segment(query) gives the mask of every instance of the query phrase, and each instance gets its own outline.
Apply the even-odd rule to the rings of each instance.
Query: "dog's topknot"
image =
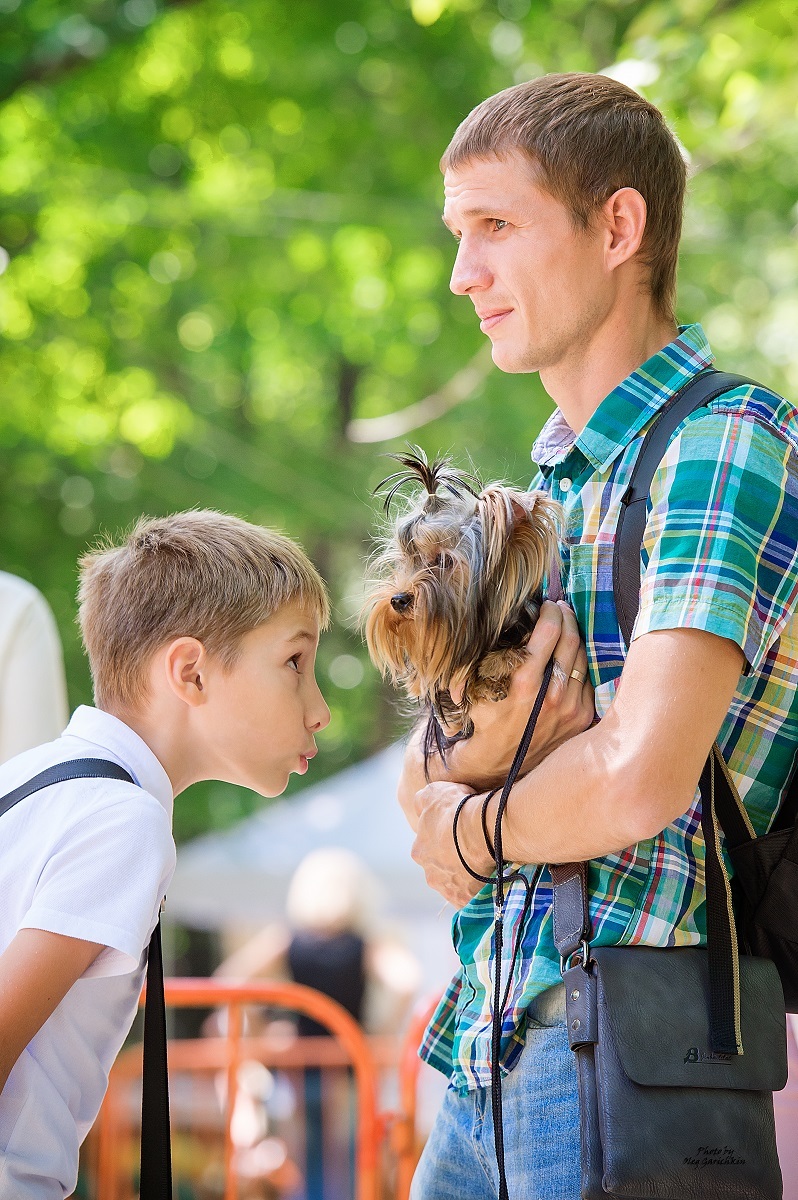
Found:
[[[381,481],[374,490],[375,495],[384,489],[388,489],[384,499],[384,508],[387,514],[396,495],[409,486],[421,484],[429,495],[424,507],[433,507],[440,491],[459,498],[468,493],[476,499],[482,486],[478,476],[457,469],[450,458],[441,455],[430,461],[421,447],[410,444],[406,453],[387,455],[401,464],[406,469],[393,473]]]

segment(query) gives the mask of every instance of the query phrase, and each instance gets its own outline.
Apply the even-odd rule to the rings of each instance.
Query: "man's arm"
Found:
[[[700,630],[678,629],[648,633],[632,643],[616,697],[602,721],[559,747],[513,787],[503,825],[505,859],[530,863],[583,861],[619,851],[655,835],[690,808],[704,762],[731,703],[745,661],[735,642]],[[451,783],[433,783],[416,795],[417,834],[412,855],[424,868],[428,883],[455,904],[463,904],[473,892],[472,882],[456,859],[450,830],[456,803],[470,790]],[[481,874],[490,873],[491,863],[481,831],[478,799],[466,805],[458,828],[466,857]],[[488,825],[494,818],[498,797],[489,806]]]
[[[0,1093],[18,1057],[50,1016],[72,986],[96,959],[104,946],[98,944],[37,929],[21,929],[0,957]]]
[[[528,771],[565,741],[588,728],[595,718],[593,690],[587,678],[587,658],[574,614],[565,602],[554,603],[545,601],[527,646],[527,660],[514,674],[507,698],[500,702],[483,702],[474,708],[475,730],[471,738],[452,747],[445,763],[436,754],[431,759],[426,777],[422,749],[423,725],[414,732],[406,752],[397,797],[414,831],[417,823],[416,796],[429,782],[458,782],[473,791],[486,791],[501,784],[507,775],[540,685],[546,665],[553,654],[566,679],[552,677],[523,770]],[[580,673],[585,682],[570,678],[573,670]]]

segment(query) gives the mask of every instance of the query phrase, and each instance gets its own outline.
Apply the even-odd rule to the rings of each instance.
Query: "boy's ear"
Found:
[[[203,644],[198,639],[191,637],[182,637],[176,639],[167,646],[163,661],[167,683],[177,698],[191,707],[199,707],[205,703],[206,695],[203,676],[207,663],[207,653]]]

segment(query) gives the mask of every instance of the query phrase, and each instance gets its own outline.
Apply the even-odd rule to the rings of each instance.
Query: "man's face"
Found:
[[[612,279],[604,264],[602,228],[578,229],[569,210],[536,183],[533,163],[518,151],[511,151],[501,158],[472,159],[446,171],[444,220],[460,243],[449,286],[454,293],[471,297],[482,329],[492,341],[494,363],[505,372],[535,372],[557,367],[584,349],[612,307]]]
[[[215,777],[245,786],[265,796],[275,796],[284,791],[291,773],[304,774],[316,751],[314,735],[327,726],[331,715],[318,687],[314,672],[319,630],[317,618],[297,604],[286,604],[269,620],[243,637],[239,656],[229,670],[210,660],[205,673],[208,698],[200,712],[206,747],[210,753]]]

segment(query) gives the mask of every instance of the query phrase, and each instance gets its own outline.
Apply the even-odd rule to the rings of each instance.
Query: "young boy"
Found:
[[[146,965],[146,949],[176,862],[171,827],[173,797],[198,780],[215,779],[246,786],[267,797],[282,793],[292,772],[305,773],[315,752],[314,735],[328,724],[330,714],[314,678],[318,634],[328,621],[329,605],[323,581],[300,548],[279,534],[215,512],[197,511],[140,522],[120,546],[90,552],[81,561],[79,620],[93,678],[96,707],[79,707],[61,739],[15,757],[0,768],[0,798],[54,764],[85,757],[105,758],[124,767],[137,784],[102,778],[58,783],[26,798],[0,817],[0,1200],[61,1200],[76,1187],[79,1146],[98,1114],[111,1066],[133,1021]]]

